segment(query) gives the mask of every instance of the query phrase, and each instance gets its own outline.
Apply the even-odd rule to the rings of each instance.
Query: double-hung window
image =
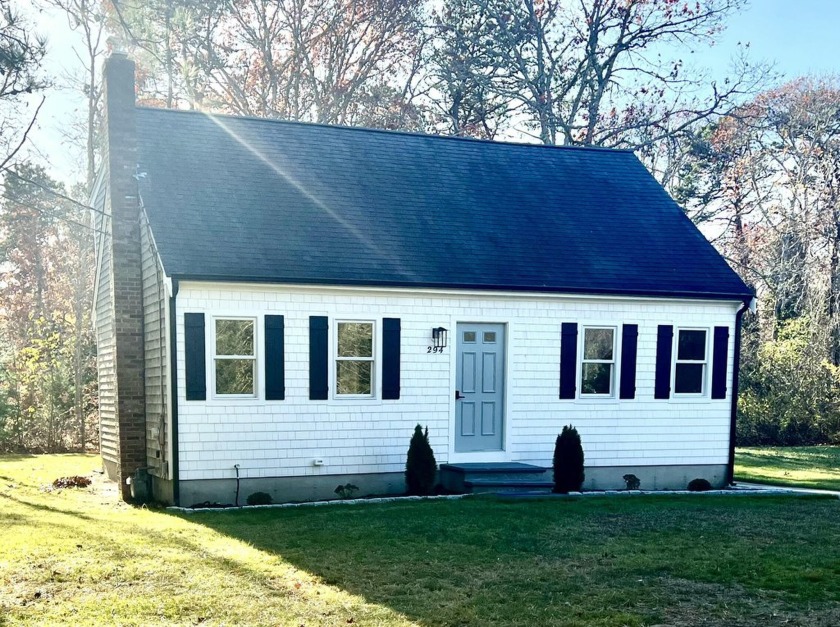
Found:
[[[256,318],[214,318],[214,337],[213,371],[214,383],[214,392],[216,396],[244,397],[256,397]]]
[[[708,365],[708,352],[707,329],[677,329],[677,346],[674,373],[674,394],[701,395],[705,393]]]
[[[361,321],[338,321],[336,326],[335,383],[336,396],[343,397],[374,397],[375,365],[374,361],[375,349],[375,322]]]
[[[583,331],[581,368],[580,373],[581,381],[580,386],[581,396],[593,396],[610,397],[614,395],[614,389],[616,358],[616,330],[612,327],[584,327]]]

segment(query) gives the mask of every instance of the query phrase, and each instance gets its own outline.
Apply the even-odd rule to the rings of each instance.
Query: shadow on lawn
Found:
[[[835,501],[733,497],[728,500],[638,498],[633,500],[512,502],[483,499],[423,503],[206,513],[187,516],[189,521],[247,543],[337,587],[424,625],[647,624],[651,623],[690,624],[698,611],[711,619],[756,611],[746,606],[750,597],[735,582],[757,591],[769,585],[790,599],[837,602],[835,591],[826,591],[824,583],[807,581],[806,573],[833,578],[836,551],[802,552],[802,547],[814,544],[814,530],[800,525],[802,517],[819,515],[823,538],[837,536]],[[709,605],[685,593],[699,582],[712,582],[720,587],[722,602]],[[756,534],[755,530],[773,520],[771,532]],[[666,584],[679,578],[680,586]]]
[[[42,503],[34,502],[24,498],[18,498],[7,492],[0,493],[0,498],[4,498],[23,506],[44,512],[68,516],[91,522],[97,519],[73,509],[64,509],[48,505]]]
[[[432,503],[349,506],[194,514],[188,520],[251,545],[368,602],[391,609],[423,625],[459,625],[642,624],[662,622],[661,608],[673,605],[681,591],[657,583],[661,564],[667,564],[671,550],[651,543],[667,527],[678,531],[681,541],[690,536],[713,537],[722,522],[737,527],[738,509],[718,502],[719,513],[690,533],[684,531],[704,505],[687,500],[666,504],[644,499],[587,503],[579,501],[509,501],[483,498]],[[648,572],[641,584],[640,572]]]
[[[21,461],[27,459],[31,459],[37,457],[37,455],[29,453],[0,453],[0,461],[9,462]]]
[[[423,511],[409,505],[311,508],[195,514],[189,520],[265,551],[337,588],[389,609],[423,625],[460,624],[542,624],[556,622],[558,616],[567,611],[565,593],[571,593],[578,598],[586,594],[583,581],[571,572],[580,566],[572,556],[571,544],[546,551],[534,529],[552,525],[545,511],[533,512],[533,519],[522,516],[523,510],[502,505],[489,516],[487,508],[460,501],[431,504]]]

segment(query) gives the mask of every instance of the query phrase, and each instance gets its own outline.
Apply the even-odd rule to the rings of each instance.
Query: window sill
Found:
[[[265,399],[254,397],[247,397],[224,396],[220,397],[214,397],[210,398],[205,401],[187,401],[188,403],[199,402],[203,402],[208,405],[213,406],[235,405],[246,406],[255,406],[262,405],[267,402]]]
[[[713,400],[707,395],[698,395],[694,394],[690,395],[682,394],[678,395],[674,394],[667,400],[671,403],[677,404],[682,403],[687,403],[692,404],[709,402]],[[713,399],[716,400],[727,400],[725,399]]]
[[[573,401],[577,404],[591,404],[595,405],[606,404],[618,404],[622,400],[614,396],[597,396],[593,395],[591,396],[580,396]]]

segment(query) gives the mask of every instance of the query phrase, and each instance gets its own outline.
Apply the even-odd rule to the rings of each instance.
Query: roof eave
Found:
[[[600,288],[586,288],[555,286],[503,285],[483,284],[427,282],[371,281],[335,279],[304,279],[284,277],[246,276],[232,276],[182,273],[170,276],[180,281],[229,283],[275,284],[308,285],[330,287],[386,288],[423,289],[442,289],[488,291],[529,292],[561,294],[651,298],[687,299],[696,300],[721,300],[742,302],[749,304],[755,295],[748,290],[741,292],[715,292],[656,290],[635,290]]]

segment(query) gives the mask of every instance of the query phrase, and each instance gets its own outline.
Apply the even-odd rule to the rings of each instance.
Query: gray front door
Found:
[[[499,324],[458,323],[457,328],[456,421],[455,448],[456,452],[502,451],[504,416],[505,325]]]

